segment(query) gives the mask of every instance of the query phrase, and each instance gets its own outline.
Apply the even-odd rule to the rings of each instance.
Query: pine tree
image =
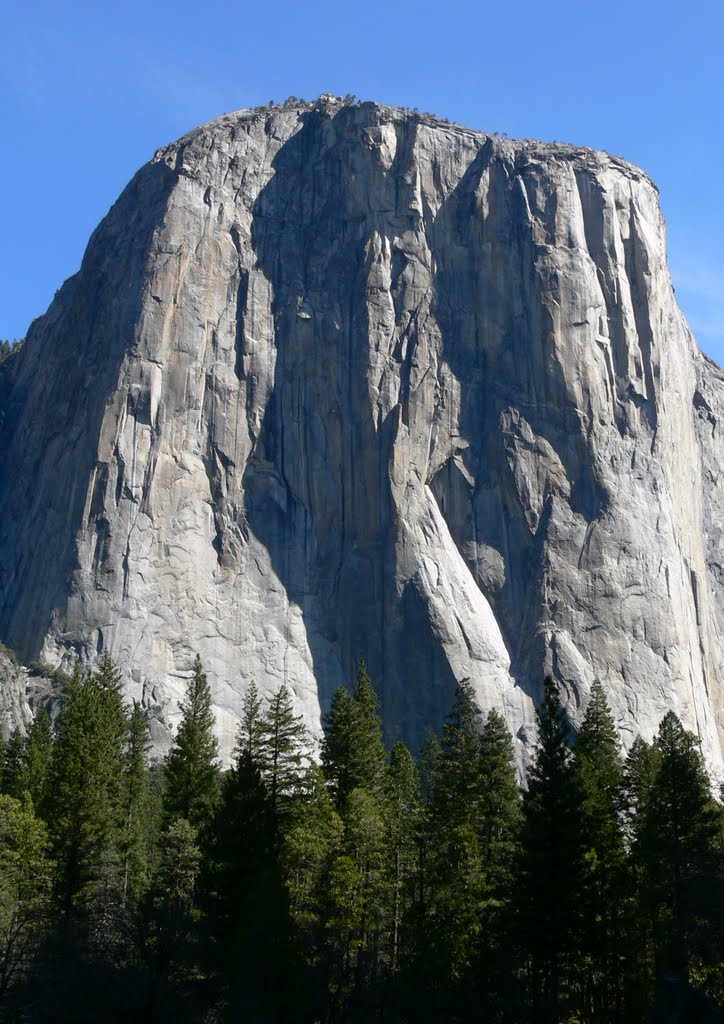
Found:
[[[655,931],[657,915],[656,901],[648,880],[648,865],[656,855],[656,840],[652,832],[651,800],[654,786],[661,765],[661,756],[658,749],[637,737],[631,747],[624,764],[623,775],[622,819],[625,845],[628,853],[627,864],[632,894],[628,926],[625,1003],[630,1019],[643,1019],[650,1009],[653,1000],[655,969]]]
[[[379,711],[379,700],[363,659],[360,658],[353,697],[355,709],[355,741],[352,748],[352,762],[351,769],[352,781],[380,797],[384,795],[386,780],[386,753],[382,737],[382,726]]]
[[[17,799],[21,798],[20,780],[27,742],[26,738],[17,726],[10,734],[5,745],[2,772],[2,792]]]
[[[624,763],[622,807],[625,840],[629,850],[633,852],[645,842],[652,793],[661,762],[660,751],[637,736],[632,745]]]
[[[360,660],[354,693],[350,696],[342,686],[335,693],[325,723],[326,729],[322,752],[322,763],[326,777],[332,788],[338,809],[342,808],[350,793],[356,788],[366,788],[380,798],[384,796],[386,776],[386,758],[378,709],[379,703],[364,662]]]
[[[127,727],[122,700],[120,676],[108,656],[103,656],[96,672],[85,676],[76,668],[59,720],[58,737],[54,745],[46,803],[54,857],[58,861],[57,896],[62,914],[67,920],[82,921],[92,911],[98,922],[102,942],[109,937],[109,929],[100,923],[111,902],[119,881],[117,856],[121,814],[121,787],[124,745]]]
[[[419,765],[422,805],[428,809],[434,804],[439,784],[439,776],[442,757],[442,748],[439,735],[430,730],[420,750]]]
[[[147,914],[146,954],[151,968],[151,983],[147,1001],[146,1018],[150,1020],[175,1019],[169,1007],[174,986],[195,974],[197,956],[196,943],[199,918],[197,889],[202,863],[202,856],[197,829],[184,817],[176,817],[169,821],[161,833],[159,867],[154,877]]]
[[[181,704],[182,720],[165,764],[164,818],[168,822],[175,818],[184,818],[202,833],[208,828],[219,800],[218,744],[214,734],[214,721],[210,688],[198,654],[185,698]]]
[[[522,818],[521,796],[511,735],[503,717],[493,708],[488,714],[480,736],[480,818],[481,850],[487,898],[497,902],[505,902],[510,896],[513,866],[519,847]]]
[[[308,966],[315,971],[324,958],[323,948],[326,900],[326,889],[332,860],[340,854],[344,828],[341,818],[336,811],[321,769],[312,763],[308,769],[304,789],[296,794],[284,832],[281,857],[285,881],[289,895],[290,909]]]
[[[626,931],[625,915],[628,895],[627,868],[621,819],[623,780],[623,762],[616,730],[601,684],[597,680],[594,684],[581,728],[577,736],[574,759],[574,778],[580,797],[579,832],[583,862],[579,897],[582,925],[577,965],[580,1008],[588,1020],[602,1020],[607,1012],[611,1017],[622,1012],[623,996],[622,956]]]
[[[524,820],[521,837],[522,849],[516,885],[516,903],[521,947],[528,953],[529,989],[534,1016],[547,1024],[557,1021],[569,999],[571,969],[575,962],[579,932],[579,913],[576,901],[581,875],[581,861],[578,831],[580,804],[572,773],[570,753],[567,744],[568,727],[554,680],[547,676],[544,685],[543,703],[538,713],[539,742],[535,759],[528,773],[528,788],[523,800]]]
[[[348,795],[342,816],[344,831],[342,852],[331,865],[327,931],[331,945],[331,990],[346,994],[339,1007],[343,1019],[370,1013],[379,995],[379,985],[386,963],[388,926],[391,891],[388,852],[388,838],[382,804],[374,792],[364,787],[356,787]]]
[[[476,830],[480,823],[480,804],[482,792],[480,749],[482,726],[482,717],[470,679],[460,680],[456,688],[453,706],[442,727],[441,756],[435,799],[435,812],[446,819],[447,826],[451,827],[456,823],[464,823]]]
[[[252,681],[245,695],[242,707],[242,713],[237,736],[237,745],[234,758],[238,761],[242,754],[247,754],[254,764],[261,764],[264,727],[262,704],[256,684]]]
[[[399,969],[401,957],[411,951],[412,943],[407,934],[416,894],[416,882],[419,865],[419,841],[422,822],[422,810],[419,774],[413,758],[405,744],[400,741],[392,749],[389,768],[389,792],[386,804],[388,819],[387,830],[392,861],[392,926],[390,964],[393,974]]]
[[[258,767],[247,752],[243,752],[224,782],[222,798],[210,845],[206,903],[209,919],[209,928],[214,940],[214,968],[221,971],[229,992],[230,1015],[235,1019],[277,1019],[297,996],[297,964],[293,953],[292,930],[287,894],[281,872],[274,808]]]
[[[35,816],[31,801],[20,802],[4,794],[0,799],[0,1004],[4,1002],[8,990],[30,967],[48,928],[52,866],[48,856],[48,840],[45,825]]]
[[[713,947],[721,948],[719,921],[724,907],[721,884],[719,839],[721,810],[714,804],[697,738],[686,731],[675,714],[670,711],[662,720],[655,742],[660,758],[660,766],[651,790],[648,827],[652,855],[648,858],[647,873],[651,896],[656,909],[658,970],[677,970],[686,976],[692,965],[711,953]]]
[[[511,922],[515,864],[519,854],[522,819],[521,796],[511,735],[501,715],[492,708],[485,721],[480,738],[480,797],[478,830],[481,861],[481,904],[479,918],[479,957],[475,967],[475,1003],[494,1020],[506,1015],[515,986],[511,967],[515,955]]]
[[[259,759],[263,778],[267,785],[274,815],[278,819],[288,805],[292,796],[300,787],[304,774],[303,765],[308,752],[308,740],[302,717],[294,714],[291,696],[287,687],[282,685],[274,697],[270,700],[263,720]]]
[[[16,788],[19,794],[29,794],[36,809],[43,808],[49,770],[52,759],[53,745],[53,736],[51,723],[46,709],[42,707],[37,710],[35,718],[29,731],[16,784]]]
[[[149,835],[151,829],[148,769],[147,760],[150,743],[147,723],[141,707],[135,701],[131,713],[123,767],[122,806],[122,830],[119,842],[122,866],[121,903],[136,906],[150,884]]]
[[[354,693],[350,696],[342,687],[335,694],[326,722],[326,731],[323,747],[323,766],[345,828],[342,854],[335,859],[330,869],[330,904],[327,929],[331,938],[329,986],[341,995],[337,1011],[343,1015],[369,995],[381,970],[385,955],[385,921],[389,916],[390,877],[386,857],[386,823],[387,769],[377,697],[362,659],[359,664]]]
[[[322,764],[325,776],[335,797],[335,803],[338,809],[343,806],[347,796],[354,786],[351,771],[351,746],[353,742],[355,708],[353,698],[344,686],[340,686],[333,696],[329,711],[324,720],[325,732],[322,748]]]
[[[429,925],[436,897],[437,834],[439,830],[435,821],[433,809],[435,805],[442,759],[442,750],[439,736],[430,730],[421,748],[419,762],[420,794],[421,800],[418,839],[418,857],[413,904],[411,908],[411,940],[412,948],[407,972],[406,987],[410,1004],[421,1019],[426,1019],[425,1013],[430,1010],[427,989],[434,971],[433,964],[436,958],[434,934]]]
[[[424,841],[424,905],[418,905],[416,969],[424,994],[425,1011],[434,1017],[444,1013],[462,1017],[468,1012],[474,984],[472,967],[480,961],[480,936],[484,886],[484,869],[481,847],[482,828],[481,715],[470,680],[464,679],[457,686],[452,708],[445,720],[440,743],[427,746],[425,780],[430,795]]]

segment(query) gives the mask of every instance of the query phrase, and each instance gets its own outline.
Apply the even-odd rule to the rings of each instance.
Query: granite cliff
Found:
[[[573,721],[579,720],[593,679],[603,680],[625,741],[652,734],[669,707],[699,734],[711,766],[721,769],[724,732],[724,373],[700,353],[675,302],[666,264],[664,230],[655,187],[642,171],[610,155],[563,145],[501,139],[373,103],[349,105],[325,97],[317,103],[227,114],[161,150],[137,174],[90,239],[80,272],[63,285],[47,313],[33,324],[25,345],[0,367],[0,638],[24,657],[61,665],[109,649],[128,677],[128,691],[154,713],[156,743],[163,748],[197,650],[212,682],[223,749],[229,752],[244,690],[252,678],[268,694],[285,681],[314,732],[333,692],[363,653],[380,690],[387,732],[416,744],[448,708],[456,678],[471,677],[483,707],[497,706],[525,747],[544,671],[560,679]]]

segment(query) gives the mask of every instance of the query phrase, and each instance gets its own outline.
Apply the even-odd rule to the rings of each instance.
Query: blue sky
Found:
[[[703,350],[724,365],[724,216],[722,102],[724,95],[724,5],[713,0],[673,4],[612,0],[604,3],[459,0],[410,3],[381,0],[342,4],[325,1],[256,3],[125,0],[123,4],[58,0],[5,0],[0,7],[0,229],[0,337],[22,336],[32,318],[44,311],[62,281],[77,270],[89,234],[137,168],[160,146],[223,112],[293,95],[310,98],[327,91],[427,110],[477,129],[604,148],[644,167],[658,185],[668,229],[669,260],[677,296]]]

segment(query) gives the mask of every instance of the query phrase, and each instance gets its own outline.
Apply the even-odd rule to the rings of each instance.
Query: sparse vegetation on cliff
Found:
[[[24,337],[20,339],[6,340],[0,340],[0,364],[13,353],[21,347],[25,340]]]

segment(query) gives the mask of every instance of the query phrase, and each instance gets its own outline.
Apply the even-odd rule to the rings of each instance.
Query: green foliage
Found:
[[[463,679],[456,688],[453,706],[443,725],[440,757],[433,806],[439,816],[446,819],[448,825],[461,824],[471,825],[474,829],[479,823],[482,788],[480,752],[480,740],[482,728],[482,716],[476,701],[472,685],[468,679]]]
[[[385,757],[376,695],[362,663],[353,693],[340,689],[330,707],[321,768],[312,761],[304,731],[285,687],[263,703],[253,685],[247,695],[233,768],[220,780],[209,686],[198,658],[183,706],[181,726],[167,763],[148,766],[148,729],[140,706],[124,707],[119,673],[106,656],[89,675],[76,668],[62,703],[56,740],[45,712],[39,712],[27,735],[11,735],[2,762],[5,794],[0,797],[0,1016],[9,1020],[61,1020],[238,1020],[336,1023],[375,1020],[438,1022],[629,1024],[649,1018],[662,977],[697,984],[716,1002],[724,993],[724,817],[712,795],[697,742],[673,715],[666,715],[653,745],[636,739],[624,763],[602,686],[594,684],[573,753],[568,748],[569,731],[555,685],[547,679],[539,717],[539,741],[521,800],[511,737],[499,712],[481,716],[470,682],[461,683],[439,736],[430,736],[417,762],[401,742]]]
[[[31,799],[35,808],[42,808],[44,804],[53,751],[53,731],[47,711],[41,707],[38,711],[28,733],[14,785],[15,794],[22,800],[27,794]]]
[[[11,733],[4,746],[2,770],[2,792],[18,798],[22,795],[20,779],[26,747],[26,738],[17,726]]]
[[[388,821],[387,831],[391,865],[392,924],[390,963],[392,972],[397,972],[403,950],[413,945],[409,934],[416,897],[417,870],[419,865],[420,835],[423,824],[423,812],[420,779],[416,764],[408,748],[400,741],[393,748],[390,759],[387,801],[386,805]]]
[[[281,860],[289,894],[290,910],[298,931],[304,938],[304,945],[309,949],[312,961],[316,963],[321,955],[321,933],[325,917],[325,888],[333,858],[341,851],[344,828],[342,820],[335,809],[321,769],[313,763],[309,768],[303,793],[293,801],[289,819],[284,830],[281,853]]]
[[[355,707],[352,695],[343,687],[339,687],[333,696],[329,711],[325,718],[325,732],[322,749],[322,765],[325,776],[335,797],[336,806],[341,807],[350,791],[354,787],[352,775],[352,753],[351,749],[355,726]]]
[[[522,810],[512,738],[502,716],[494,709],[489,712],[480,736],[480,839],[487,891],[491,900],[502,903],[509,898],[512,881],[512,868],[518,852],[522,822]]]
[[[267,787],[275,815],[283,814],[294,794],[298,791],[305,773],[303,766],[309,755],[309,739],[300,714],[295,716],[291,693],[284,683],[267,702],[265,711],[256,686],[253,682],[245,695],[235,754],[238,766],[246,757],[258,770]]]
[[[481,922],[480,916],[484,887],[484,879],[480,837],[482,789],[481,737],[482,718],[470,681],[466,679],[458,683],[452,708],[443,725],[440,746],[432,752],[435,763],[430,765],[430,802],[425,841],[426,863],[426,883],[425,934],[421,956],[427,975],[435,961],[444,964],[443,972],[458,989],[465,982],[478,951]],[[453,992],[447,992],[445,1001],[453,1001]]]
[[[623,989],[622,954],[625,950],[626,916],[630,909],[628,877],[621,814],[623,786],[623,762],[615,725],[600,682],[595,682],[576,743],[573,766],[573,782],[579,794],[579,840],[582,862],[577,901],[580,920],[579,955],[575,967],[578,1004],[590,1019],[601,1005],[613,1007],[622,1003]]]
[[[121,679],[109,657],[103,656],[96,672],[84,676],[78,667],[71,681],[68,697],[60,715],[50,768],[46,803],[53,853],[58,865],[56,881],[57,896],[65,918],[85,918],[94,910],[102,913],[102,906],[113,900],[113,893],[118,881],[117,860],[121,812],[123,750],[127,729],[121,694]]]
[[[139,705],[134,703],[130,717],[126,747],[124,752],[121,800],[121,833],[119,839],[122,878],[121,887],[121,905],[137,906],[149,887],[151,874],[150,854],[151,850],[151,836],[153,827],[151,798],[149,790],[148,756],[150,741],[146,719]]]
[[[30,673],[50,681],[53,685],[51,687],[53,694],[61,697],[67,694],[71,680],[71,676],[61,669],[52,667],[46,663],[38,661],[31,661],[27,666]]]
[[[657,920],[657,959],[661,968],[681,971],[685,976],[692,962],[711,953],[712,942],[721,951],[722,944],[720,923],[724,909],[721,872],[721,809],[712,799],[709,781],[696,737],[686,731],[675,714],[670,711],[662,721],[654,744],[661,760],[651,789],[646,826],[647,836],[646,877],[649,899]]]
[[[14,339],[10,341],[6,339],[0,340],[0,364],[6,360],[11,355],[20,349],[25,340],[24,338],[20,339]]]
[[[18,665],[18,660],[17,656],[13,650],[12,650],[4,644],[0,642],[0,654],[4,655],[13,665]],[[4,361],[0,357],[0,362]],[[1,344],[7,344],[6,342]]]
[[[622,794],[622,811],[625,837],[628,848],[635,854],[645,842],[646,823],[649,818],[653,789],[660,768],[661,756],[657,748],[647,743],[639,736],[634,740],[624,764]]]
[[[301,717],[294,714],[291,696],[286,686],[282,685],[278,691],[269,701],[265,716],[261,724],[261,736],[259,759],[263,779],[267,785],[274,814],[278,817],[287,809],[295,793],[299,791],[304,774],[303,766],[309,752],[309,741]]]
[[[331,864],[329,878],[329,900],[326,921],[328,988],[337,1014],[348,1014],[362,992],[371,990],[389,954],[388,933],[393,884],[388,848],[388,810],[389,780],[379,712],[379,702],[364,662],[360,660],[353,695],[341,688],[336,692],[327,719],[321,761],[345,830],[342,848]]]
[[[348,794],[342,816],[344,831],[342,850],[332,863],[330,871],[327,931],[331,992],[336,994],[337,1007],[345,1018],[352,1013],[351,1006],[360,1000],[363,993],[373,992],[381,976],[388,951],[386,938],[391,894],[386,825],[382,804],[376,794],[368,788],[358,786]]]
[[[545,1019],[556,1020],[568,1004],[571,972],[576,960],[580,926],[577,896],[580,889],[582,858],[579,837],[580,796],[574,782],[570,753],[567,745],[568,727],[555,683],[551,677],[545,679],[542,705],[537,715],[539,740],[535,759],[528,773],[528,788],[523,801],[524,819],[521,837],[522,850],[516,882],[516,905],[520,947],[527,949],[531,1011]]]
[[[294,993],[296,968],[292,943],[292,926],[278,851],[275,808],[257,766],[247,752],[243,753],[225,780],[222,802],[215,826],[211,848],[208,896],[209,927],[218,959],[216,967],[222,973],[233,1019],[276,1019]]]
[[[261,763],[264,732],[264,725],[262,703],[256,684],[252,681],[245,695],[242,707],[242,712],[237,737],[237,745],[235,755],[237,762],[242,754],[246,754],[254,763]]]
[[[208,828],[219,800],[218,744],[214,734],[214,722],[210,687],[197,654],[186,696],[181,704],[182,720],[165,764],[164,814],[167,821],[184,817],[193,827],[202,831]]]
[[[36,818],[30,800],[23,803],[3,794],[0,798],[0,1003],[10,987],[30,967],[42,940],[48,917],[53,866],[48,856],[48,839],[44,823]]]
[[[354,692],[351,696],[342,686],[335,693],[325,723],[326,730],[322,751],[322,765],[333,791],[338,809],[342,808],[353,789],[366,788],[380,796],[384,793],[386,774],[386,756],[383,742],[378,700],[364,662],[360,659]]]
[[[153,1001],[163,1001],[163,988],[173,979],[184,979],[193,973],[195,935],[199,917],[196,896],[197,884],[201,867],[202,853],[198,840],[198,831],[187,819],[178,817],[170,820],[161,834],[159,867],[154,880],[148,916],[149,932],[146,941],[154,975],[161,980],[160,991],[152,991]]]

